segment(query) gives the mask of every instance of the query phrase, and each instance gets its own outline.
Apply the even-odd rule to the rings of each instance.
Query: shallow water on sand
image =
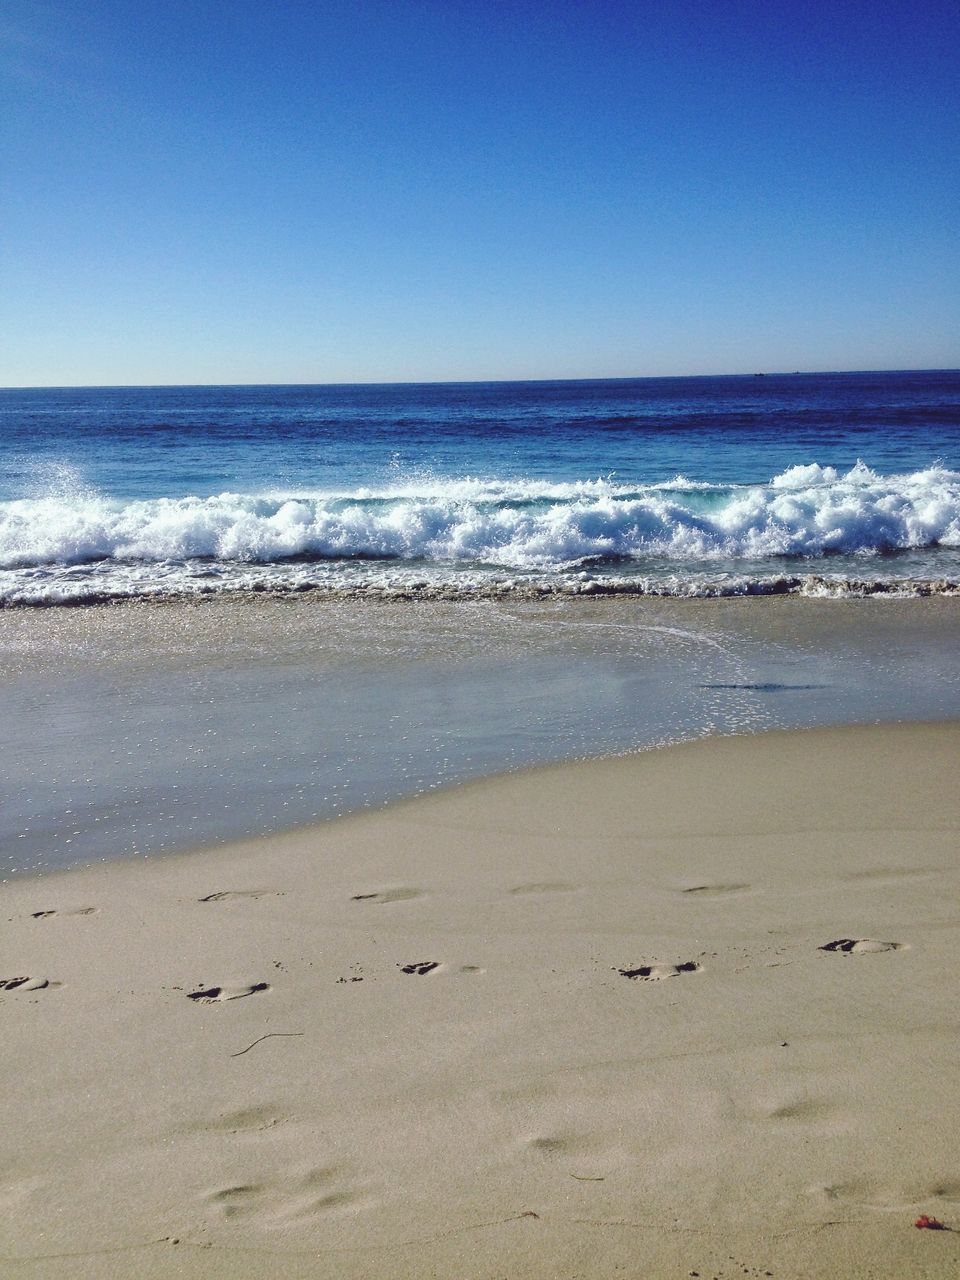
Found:
[[[627,751],[700,735],[851,722],[960,716],[960,664],[955,639],[960,600],[578,601],[406,605],[320,602],[296,599],[0,612],[0,781],[5,799],[0,814],[0,875],[26,874],[112,858],[177,851],[330,817],[477,776],[548,761]]]

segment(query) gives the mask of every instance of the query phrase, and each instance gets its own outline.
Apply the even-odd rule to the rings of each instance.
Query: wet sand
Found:
[[[284,835],[194,853],[15,880],[0,888],[0,1086],[4,1103],[0,1274],[35,1277],[463,1277],[812,1277],[955,1276],[960,1235],[914,1228],[920,1213],[960,1228],[960,1034],[954,978],[960,960],[958,723],[829,729],[711,739],[615,759],[521,771]]]
[[[255,598],[167,604],[139,603],[78,609],[0,610],[0,879],[123,856],[154,855],[281,830],[518,767],[623,752],[703,736],[831,724],[960,718],[960,597],[905,600],[728,599],[724,600],[587,599],[535,602],[341,602]]]

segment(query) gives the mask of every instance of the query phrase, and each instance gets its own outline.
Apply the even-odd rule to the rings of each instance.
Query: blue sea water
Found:
[[[274,386],[0,390],[0,604],[39,604],[242,591],[318,590],[338,595],[487,595],[618,592],[693,595],[799,592],[813,594],[954,591],[960,581],[960,371],[585,381],[353,386]]]

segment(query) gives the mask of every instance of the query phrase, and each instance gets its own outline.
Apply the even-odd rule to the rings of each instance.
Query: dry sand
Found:
[[[957,1275],[960,1235],[913,1228],[921,1212],[960,1228],[960,1065],[958,856],[960,724],[821,730],[699,742],[628,758],[548,768],[483,782],[305,831],[184,856],[21,880],[0,890],[0,979],[31,979],[1,994],[0,1275],[20,1277],[559,1277],[900,1277]]]

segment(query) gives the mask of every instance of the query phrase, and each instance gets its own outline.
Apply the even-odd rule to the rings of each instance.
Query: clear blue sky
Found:
[[[960,364],[960,10],[955,2],[639,0],[635,3],[424,0],[6,0],[0,16],[0,385],[355,381],[600,376],[805,369],[955,367]]]

